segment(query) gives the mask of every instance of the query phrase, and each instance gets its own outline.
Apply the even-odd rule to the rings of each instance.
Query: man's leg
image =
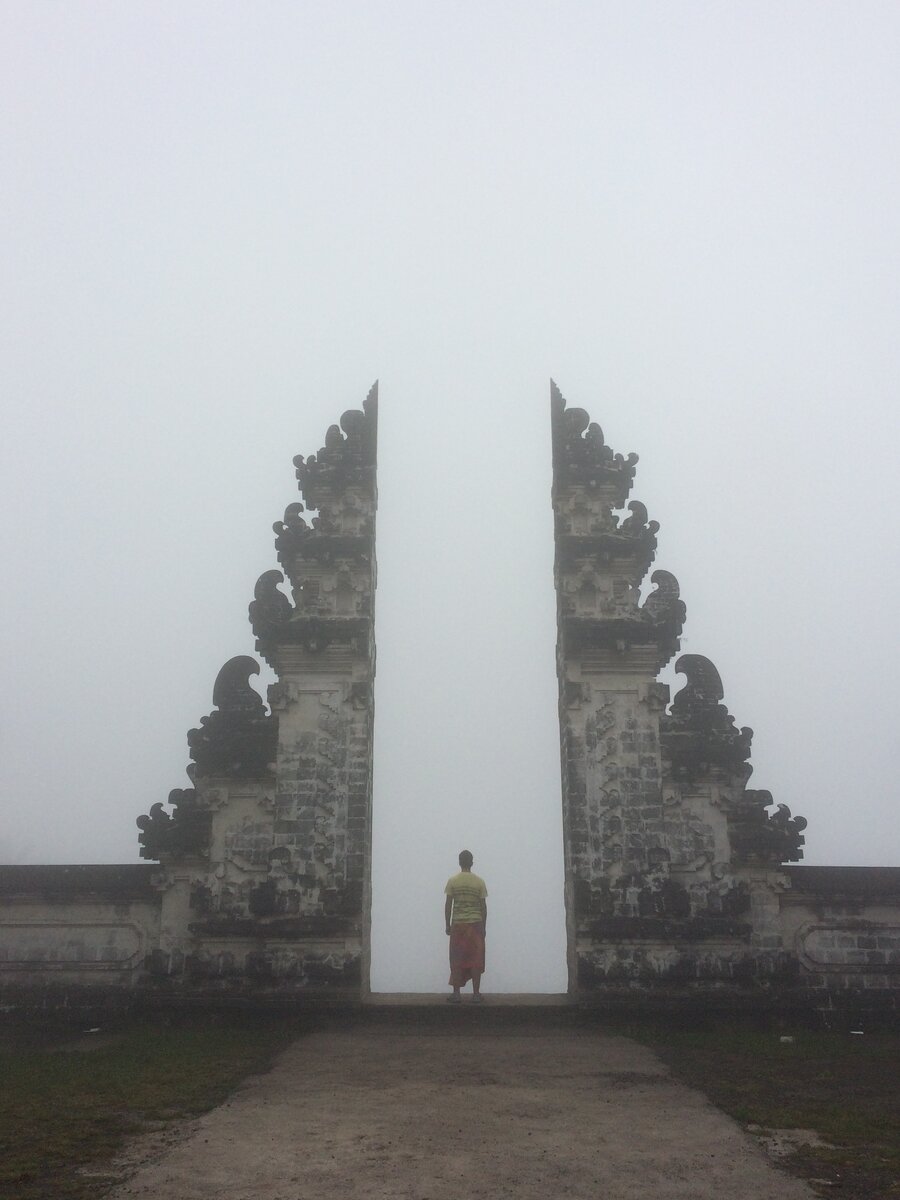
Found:
[[[481,963],[482,969],[477,969],[472,971],[473,999],[481,1001],[480,988],[480,982],[483,971],[484,959],[484,938],[485,928],[483,923],[476,927],[481,943]]]

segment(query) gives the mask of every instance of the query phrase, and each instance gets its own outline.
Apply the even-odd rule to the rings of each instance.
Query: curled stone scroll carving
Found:
[[[660,721],[663,744],[671,763],[672,776],[677,781],[691,781],[713,769],[733,778],[746,779],[753,772],[748,762],[753,732],[749,727],[737,728],[733,718],[722,701],[724,692],[718,671],[709,659],[697,654],[681,655],[675,665],[676,672],[687,675],[687,684],[674,698],[670,713]]]
[[[642,614],[666,634],[665,643],[672,654],[676,651],[686,616],[686,606],[680,598],[680,588],[677,578],[669,572],[657,569],[651,576],[651,581],[655,586],[655,590],[647,597],[641,610]]]
[[[799,861],[803,858],[804,832],[808,824],[803,816],[793,816],[789,807],[782,803],[775,805],[771,793],[766,790],[746,790],[739,799],[731,820],[731,839],[733,856],[738,862],[774,864]],[[766,811],[774,807],[774,812]]]
[[[619,533],[629,537],[638,538],[648,543],[651,549],[655,550],[657,542],[656,535],[660,527],[657,521],[648,521],[648,512],[645,505],[639,501],[631,501],[627,507],[631,515],[623,521],[619,527]]]
[[[280,560],[284,562],[284,557],[297,553],[306,542],[314,530],[303,516],[304,508],[303,504],[298,501],[287,506],[285,510],[283,520],[274,523],[273,530],[276,535],[275,544]]]
[[[791,810],[786,804],[778,803],[774,814],[767,815],[766,827],[767,839],[771,846],[772,861],[780,862],[796,862],[803,858],[802,847],[806,841],[802,834],[808,823],[805,817],[792,815]]]
[[[555,382],[551,381],[551,405],[554,470],[559,481],[578,482],[590,493],[599,490],[609,491],[610,497],[618,508],[624,504],[632,483],[638,458],[637,454],[631,453],[626,457],[613,451],[606,443],[600,425],[591,421],[587,412],[579,408],[567,408],[565,400]]]
[[[216,680],[213,697],[217,707],[210,715],[201,719],[199,728],[189,730],[188,739],[192,759],[197,764],[197,773],[202,776],[223,775],[231,778],[256,777],[267,772],[275,759],[277,728],[274,718],[267,714],[262,700],[249,683],[250,676],[259,673],[259,664],[248,656],[237,656],[224,665]]]
[[[667,619],[676,609],[683,619],[685,611],[684,605],[680,598],[680,588],[677,578],[669,572],[657,569],[651,576],[651,581],[655,586],[655,590],[647,598],[643,606],[643,610],[649,617],[655,621]]]
[[[340,425],[332,425],[326,433],[325,444],[316,455],[294,457],[297,477],[304,498],[309,506],[316,509],[327,508],[330,497],[353,486],[369,494],[374,492],[374,471],[376,455],[377,421],[377,382],[364,402],[362,411],[350,409],[341,416]]]
[[[258,579],[254,591],[254,600],[250,603],[248,613],[252,629],[256,637],[256,649],[270,661],[272,649],[277,642],[279,635],[294,614],[294,609],[287,597],[279,589],[278,585],[284,581],[284,575],[275,569],[264,572]]]
[[[293,609],[289,600],[279,589],[278,585],[284,581],[284,575],[275,569],[264,572],[258,579],[254,589],[254,598],[249,607],[249,617],[254,633],[259,637],[290,619]]]
[[[158,802],[151,806],[149,814],[138,817],[136,823],[141,832],[138,837],[141,858],[155,861],[164,858],[192,857],[205,854],[208,850],[210,835],[211,815],[198,806],[196,790],[192,789],[175,789],[170,792],[168,802],[175,809],[171,815],[164,810],[162,803]]]

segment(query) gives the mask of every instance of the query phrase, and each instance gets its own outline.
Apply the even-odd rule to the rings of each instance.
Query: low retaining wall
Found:
[[[118,1009],[130,1006],[160,937],[160,895],[153,882],[157,869],[147,865],[69,865],[65,866],[0,866],[0,1009],[7,1012],[24,1009],[44,1011]]]
[[[136,1005],[201,1004],[212,1002],[284,1005],[359,1002],[365,986],[358,970],[360,955],[359,937],[351,923],[334,919],[329,927],[301,928],[302,922],[263,918],[231,928],[212,925],[186,903],[165,903],[176,890],[166,872],[155,865],[0,866],[0,1011],[86,1012],[129,1009]],[[171,952],[173,943],[188,950]]]
[[[156,1006],[215,1003],[285,1004],[359,1001],[361,981],[281,967],[304,959],[304,937],[286,937],[286,930],[260,927],[256,934],[207,930],[184,910],[184,929],[163,928],[164,871],[149,865],[85,866],[0,866],[0,1008],[5,1012],[119,1009],[148,1004]],[[766,938],[748,936],[720,957],[741,967],[715,972],[706,961],[724,949],[714,940],[696,948],[666,941],[663,923],[653,944],[629,938],[628,924],[607,930],[610,959],[625,961],[637,951],[680,962],[683,969],[663,973],[648,971],[641,977],[584,979],[573,998],[598,1009],[688,1016],[703,1013],[815,1014],[831,1023],[889,1024],[900,1012],[900,868],[788,866],[780,869],[777,916],[768,908]],[[173,939],[194,944],[194,952],[176,966],[160,945]],[[343,961],[344,942],[337,935],[335,961]]]
[[[780,895],[783,945],[796,958],[799,968],[798,980],[813,1007],[828,1018],[850,1018],[864,1023],[900,1015],[900,868],[793,866],[784,869],[791,887]]]

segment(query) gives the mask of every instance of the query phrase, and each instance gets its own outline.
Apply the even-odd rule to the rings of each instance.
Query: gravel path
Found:
[[[589,1198],[593,1200],[809,1200],[815,1194],[804,1184],[772,1166],[753,1139],[697,1092],[677,1083],[651,1051],[627,1039],[583,1030],[540,1027],[478,1028],[474,1024],[427,1032],[370,1026],[314,1032],[292,1044],[269,1074],[251,1079],[226,1103],[181,1130],[168,1144],[137,1142],[131,1152],[132,1177],[113,1191],[110,1200],[367,1200],[384,1197],[417,1200]]]

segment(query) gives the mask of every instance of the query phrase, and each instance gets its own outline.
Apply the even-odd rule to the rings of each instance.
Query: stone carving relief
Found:
[[[657,545],[656,535],[660,527],[658,521],[648,521],[648,513],[645,505],[639,501],[631,501],[627,507],[631,515],[623,521],[619,527],[619,531],[622,535],[640,540],[645,543],[651,556]]]
[[[803,857],[804,831],[807,826],[807,820],[801,816],[794,817],[786,803],[774,804],[771,793],[763,790],[745,790],[730,817],[732,850],[737,862],[775,864],[800,861]],[[773,808],[774,812],[766,811]]]
[[[664,570],[655,570],[651,577],[651,581],[655,586],[655,590],[648,595],[641,610],[647,618],[656,625],[669,625],[678,630],[676,636],[680,635],[686,615],[685,603],[680,599],[680,590],[678,581],[674,575]]]
[[[557,472],[571,480],[577,480],[589,494],[600,489],[610,489],[615,500],[614,507],[621,507],[625,500],[633,479],[638,456],[632,452],[626,457],[613,451],[606,443],[601,427],[591,419],[584,409],[566,407],[565,401],[556,384],[551,381],[552,429],[554,462]]]
[[[303,514],[305,510],[303,503],[295,502],[286,507],[283,520],[273,523],[273,530],[276,535],[275,545],[279,560],[286,568],[288,562],[297,554],[301,552],[314,528],[320,523],[318,518],[312,518],[312,524],[308,523]]]
[[[252,629],[256,637],[256,649],[269,660],[273,645],[277,644],[277,640],[282,628],[290,622],[295,610],[286,595],[279,590],[279,585],[285,580],[283,574],[277,570],[270,570],[263,573],[258,579],[254,589],[254,599],[250,604],[248,613]]]
[[[250,676],[260,673],[258,662],[247,656],[236,656],[223,666],[214,685],[213,700],[217,707],[210,715],[201,719],[200,727],[189,731],[188,744],[199,776],[223,776],[236,779],[264,775],[274,767],[277,738],[276,722],[266,712],[261,698],[249,683]]]
[[[686,686],[674,697],[670,714],[661,720],[661,731],[673,779],[679,782],[690,782],[717,769],[727,778],[748,778],[752,771],[748,762],[753,732],[748,726],[738,729],[726,706],[721,703],[724,693],[718,672],[709,659],[697,654],[681,655],[675,665],[676,671],[687,676]]]
[[[618,525],[618,519],[613,513],[611,505],[602,497],[584,492],[579,492],[572,495],[560,497],[555,511],[557,535],[589,536],[615,532]]]
[[[201,719],[200,726],[188,732],[188,742],[193,763],[187,770],[195,787],[170,791],[168,799],[173,811],[168,813],[161,803],[153,804],[149,813],[138,818],[140,855],[151,860],[174,860],[207,856],[210,848],[213,810],[220,806],[223,799],[219,790],[211,785],[210,780],[235,781],[271,777],[274,770],[277,739],[277,723],[275,717],[266,713],[264,704],[249,682],[251,676],[259,673],[259,663],[247,656],[237,656],[226,663],[219,672],[213,690],[214,711]]]
[[[4,951],[0,961],[0,972],[17,970],[58,972],[62,968],[76,968],[80,971],[130,971],[139,966],[145,945],[144,933],[138,925],[128,922],[113,922],[73,920],[64,918],[56,921],[0,920],[0,936]]]
[[[359,526],[368,515],[362,504],[362,498],[371,495],[370,471],[375,461],[377,428],[377,385],[375,385],[363,405],[363,411],[353,410],[343,413],[339,425],[332,425],[326,433],[325,444],[316,455],[297,455],[294,460],[298,480],[307,505],[334,522],[337,529],[347,533],[353,525]]]
[[[862,974],[900,975],[900,924],[848,916],[832,918],[807,923],[798,930],[796,937],[798,951],[804,963],[817,972],[830,972],[849,975]]]
[[[208,854],[212,815],[198,804],[196,790],[192,789],[174,789],[169,793],[168,802],[174,809],[171,814],[166,811],[160,801],[152,805],[148,814],[138,817],[136,823],[140,831],[139,837],[140,857],[153,861],[178,858],[191,858]]]

